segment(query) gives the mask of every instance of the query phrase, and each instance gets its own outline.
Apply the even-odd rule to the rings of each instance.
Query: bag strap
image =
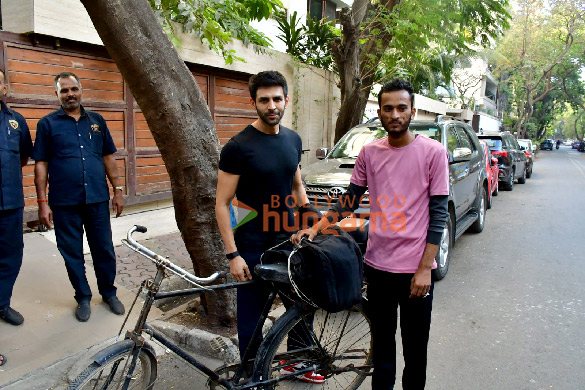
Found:
[[[316,308],[318,308],[318,306],[313,303],[300,289],[295,282],[292,275],[291,270],[291,258],[302,246],[300,242],[297,246],[296,244],[288,257],[288,262],[287,260],[288,266],[287,265],[288,270],[288,274],[291,285],[293,288],[295,292],[303,301],[312,306]]]
[[[277,248],[282,245],[289,242],[289,240],[285,240],[280,243],[270,248],[263,252],[260,258],[261,265],[262,264],[264,264],[262,260],[265,253],[276,248]]]

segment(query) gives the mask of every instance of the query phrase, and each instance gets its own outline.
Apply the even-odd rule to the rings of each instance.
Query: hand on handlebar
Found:
[[[310,228],[308,229],[304,229],[291,236],[290,240],[291,240],[292,243],[296,245],[301,241],[303,237],[305,237],[310,241],[312,241],[315,236],[318,235],[316,231]]]
[[[240,256],[238,256],[230,260],[230,272],[236,281],[243,281],[252,280],[252,276],[250,271],[245,260]]]

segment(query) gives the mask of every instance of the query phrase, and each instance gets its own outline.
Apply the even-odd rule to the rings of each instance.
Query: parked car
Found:
[[[498,158],[499,170],[499,179],[502,189],[510,191],[513,190],[514,183],[517,178],[519,184],[524,184],[526,181],[527,159],[526,155],[514,137],[508,132],[495,132],[479,134],[478,138],[486,140],[493,155]]]
[[[574,142],[573,142],[571,146],[572,146],[572,149],[579,149],[580,146],[582,142],[580,141],[576,141]]]
[[[524,151],[527,157],[527,163],[526,178],[530,178],[532,175],[533,168],[534,162],[534,154],[532,141],[529,139],[518,139],[517,141],[520,146],[524,148]]]
[[[487,174],[488,190],[487,207],[489,210],[492,206],[492,197],[498,195],[499,191],[499,171],[498,162],[497,158],[493,156],[486,141],[484,140],[480,140],[481,144],[485,157],[486,168]]]
[[[437,121],[411,121],[410,130],[419,136],[425,136],[440,141],[448,152],[450,177],[449,200],[449,216],[436,259],[439,267],[433,271],[434,278],[438,280],[444,278],[447,273],[452,249],[456,239],[468,229],[475,232],[480,232],[484,229],[487,204],[488,185],[484,154],[480,142],[472,128],[465,123],[441,116]],[[380,121],[376,120],[354,127],[343,136],[331,151],[324,148],[317,150],[317,157],[321,160],[302,169],[301,175],[309,199],[317,208],[324,209],[329,208],[348,187],[355,161],[363,145],[388,136]],[[364,217],[369,210],[369,200],[364,198],[355,213]]]
[[[547,139],[540,143],[540,150],[547,150],[547,149],[552,151],[553,149],[553,144],[552,140]]]

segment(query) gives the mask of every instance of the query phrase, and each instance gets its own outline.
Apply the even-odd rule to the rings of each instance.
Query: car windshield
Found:
[[[335,146],[329,158],[357,158],[358,155],[363,146],[375,140],[386,137],[387,133],[385,129],[378,126],[369,127],[363,126],[365,127],[354,128],[345,135],[342,138]]]
[[[491,138],[487,137],[480,137],[480,139],[482,139],[486,141],[491,151],[500,151],[504,149],[502,139],[498,137]]]
[[[412,133],[421,135],[435,140],[441,143],[441,128],[435,124],[415,124],[411,123],[410,128]]]
[[[530,147],[529,143],[525,141],[518,140],[519,145],[525,147],[527,149],[531,148]]]

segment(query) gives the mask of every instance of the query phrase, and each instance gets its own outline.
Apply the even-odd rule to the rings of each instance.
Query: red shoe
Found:
[[[325,383],[326,381],[325,377],[312,371],[308,371],[302,376],[296,378],[300,380],[309,383],[313,383],[318,384]],[[287,375],[294,374],[295,372],[306,368],[308,366],[303,362],[292,364],[287,366],[283,366],[280,370],[280,375]],[[281,361],[280,364],[285,364],[287,361]]]

